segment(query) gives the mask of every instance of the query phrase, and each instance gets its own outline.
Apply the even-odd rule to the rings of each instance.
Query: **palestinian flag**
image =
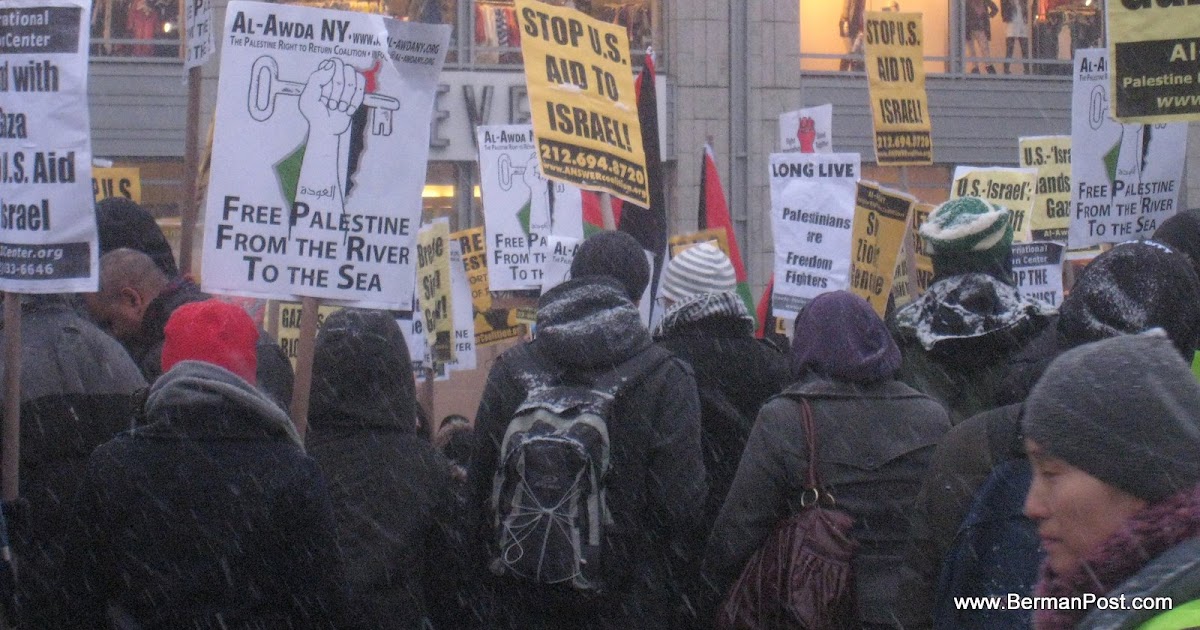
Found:
[[[701,191],[698,216],[698,229],[702,231],[708,229],[723,229],[726,233],[730,258],[736,273],[737,291],[745,303],[749,312],[756,312],[743,261],[736,239],[736,235],[731,220],[723,189],[715,163],[711,146],[705,145],[702,161],[701,180]]]
[[[655,68],[652,56],[646,56],[643,70],[636,79],[637,106],[647,169],[650,208],[643,208],[635,204],[624,202],[617,220],[618,229],[632,235],[653,258],[648,298],[643,300],[643,310],[650,326],[657,320],[654,312],[660,277],[664,266],[668,242],[666,202],[663,179],[655,81]]]

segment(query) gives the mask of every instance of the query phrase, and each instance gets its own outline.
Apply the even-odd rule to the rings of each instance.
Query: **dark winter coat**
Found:
[[[733,583],[750,557],[782,519],[798,510],[807,470],[808,445],[802,426],[800,404],[787,396],[800,395],[810,400],[817,435],[819,476],[839,508],[855,519],[851,534],[861,545],[854,562],[860,621],[884,624],[906,621],[896,608],[897,576],[920,481],[937,442],[950,427],[945,411],[937,402],[900,382],[889,380],[863,385],[815,377],[789,387],[785,395],[770,400],[759,414],[734,481],[709,540],[705,559],[706,573],[724,591]]]
[[[1001,0],[1001,16],[1003,21],[1007,23],[1012,22],[1019,16],[1025,23],[1029,24],[1029,13],[1028,8],[1029,4],[1029,0]]]
[[[1020,298],[1015,288],[988,275],[974,273],[949,277],[935,283],[916,301],[899,310],[892,321],[892,329],[903,357],[898,379],[941,402],[948,408],[952,424],[956,424],[983,411],[999,406],[998,392],[1009,373],[1008,360],[1046,326],[1055,311],[1043,303]]]
[[[21,373],[20,502],[10,524],[11,539],[20,574],[18,597],[22,620],[28,627],[49,628],[63,624],[65,541],[69,533],[77,529],[74,504],[90,451],[130,427],[139,392],[145,388],[145,381],[121,345],[77,312],[66,296],[28,296],[22,309],[21,346]],[[0,380],[5,366],[0,365]]]
[[[900,582],[901,601],[912,627],[930,627],[933,622],[933,610],[936,588],[945,557],[955,543],[955,538],[980,486],[1000,463],[1025,456],[1020,427],[1020,405],[1009,405],[984,412],[956,425],[947,433],[934,451],[912,514],[912,537],[905,554],[905,562]]]
[[[147,424],[123,434],[95,450],[88,462],[82,498],[82,520],[88,524],[78,555],[90,605],[75,618],[81,627],[101,628],[106,605],[144,628],[344,628],[344,574],[336,543],[336,527],[325,482],[315,461],[304,454],[288,416],[263,394],[222,367],[195,361],[182,361],[154,383],[146,403]]]
[[[679,305],[669,313],[656,337],[658,344],[673,353],[692,367],[701,403],[701,434],[709,491],[705,505],[703,526],[706,532],[715,520],[731,484],[755,418],[768,398],[780,392],[792,381],[787,357],[773,346],[753,337],[754,322],[744,310],[729,309],[727,300],[741,300],[735,293],[715,297],[705,306],[696,301]]]
[[[125,345],[140,368],[147,382],[152,383],[162,374],[161,358],[166,324],[174,310],[185,304],[207,300],[211,298],[189,279],[181,277],[175,279],[149,304],[143,317],[141,332],[137,341]],[[257,348],[257,387],[267,393],[277,405],[286,410],[291,403],[294,377],[291,364],[279,344],[260,327]]]
[[[965,32],[969,35],[975,32],[982,32],[986,34],[989,42],[991,38],[990,19],[998,13],[999,9],[992,0],[965,0]]]
[[[522,363],[532,353],[537,359],[562,370],[564,378],[590,380],[651,347],[652,342],[638,312],[617,282],[601,277],[585,277],[566,282],[541,296],[537,322],[538,338],[501,355],[491,369],[476,418],[476,447],[468,473],[468,522],[476,569],[497,599],[484,627],[662,628],[671,626],[678,580],[672,578],[672,569],[686,561],[671,550],[692,548],[699,534],[695,530],[703,505],[705,487],[700,435],[700,410],[694,379],[686,363],[669,358],[618,395],[608,426],[612,465],[605,486],[613,523],[605,529],[602,550],[607,595],[589,603],[562,587],[528,584],[509,577],[491,579],[486,567],[496,540],[491,497],[499,450],[507,424],[528,393],[521,379]]]
[[[319,463],[327,479],[338,528],[338,541],[346,566],[352,609],[366,629],[426,628],[431,621],[439,628],[452,626],[453,579],[463,571],[450,545],[453,515],[449,462],[426,440],[416,436],[414,378],[408,351],[400,330],[392,316],[381,312],[343,310],[327,318],[316,341],[307,443],[310,455]]]

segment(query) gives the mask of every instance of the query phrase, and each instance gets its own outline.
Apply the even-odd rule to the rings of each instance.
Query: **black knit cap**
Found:
[[[1194,209],[1180,212],[1164,221],[1154,233],[1153,240],[1166,244],[1175,250],[1189,257],[1194,267],[1200,274],[1200,209]]]
[[[641,299],[649,280],[649,265],[642,247],[629,233],[618,231],[601,231],[585,240],[574,257],[570,271],[572,278],[601,275],[611,276],[620,282],[631,301],[636,302]]]
[[[1154,327],[1162,327],[1184,357],[1189,359],[1200,344],[1200,278],[1186,257],[1158,243],[1149,241],[1123,243],[1098,256],[1085,268],[1060,309],[1059,329],[1071,346],[1121,335],[1141,332]]]
[[[96,217],[101,256],[115,249],[128,248],[145,253],[170,278],[175,278],[180,274],[169,243],[152,215],[135,202],[123,197],[109,197],[96,204]]]
[[[1151,503],[1200,484],[1200,385],[1161,328],[1140,334],[1124,335],[1080,346],[1065,353],[1053,361],[1026,401],[1023,434],[1048,452],[1113,487]]]

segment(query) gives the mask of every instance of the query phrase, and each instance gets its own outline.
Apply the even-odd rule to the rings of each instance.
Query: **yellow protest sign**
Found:
[[[872,182],[860,181],[857,187],[852,237],[851,256],[850,291],[868,300],[881,318],[885,315],[888,299],[891,292],[900,251],[904,241],[912,206],[916,203],[916,199],[904,193],[884,188]]]
[[[1052,241],[1067,243],[1070,214],[1071,182],[1071,137],[1067,135],[1056,136],[1027,137],[1019,139],[1019,162],[1021,167],[1037,169],[1037,177],[1034,198],[1034,207],[1030,222],[1032,241]]]
[[[1200,2],[1193,0],[1110,0],[1107,4],[1107,32],[1109,44],[1109,57],[1112,63],[1111,80],[1111,116],[1121,122],[1149,124],[1176,121],[1200,121]]]
[[[280,302],[277,324],[277,337],[280,345],[295,369],[298,346],[300,337],[302,306],[300,302]],[[342,307],[322,304],[318,311],[318,328],[322,325],[327,317],[340,310]]]
[[[701,243],[710,243],[719,248],[726,256],[730,256],[727,231],[722,228],[713,228],[704,230],[671,236],[669,240],[669,250],[672,257],[692,246]]]
[[[142,199],[142,186],[139,167],[92,167],[92,185],[95,202],[111,197],[123,197],[140,204]]]
[[[926,90],[923,54],[923,23],[921,13],[867,12],[865,24],[865,60],[874,125],[876,160],[879,165],[927,165],[933,163],[931,128]]]
[[[910,267],[913,271],[915,291],[914,299],[925,292],[932,283],[933,273],[932,259],[926,251],[925,244],[919,233],[919,228],[928,218],[936,206],[925,203],[917,203],[912,210],[909,227],[910,231],[910,241],[913,252],[913,263]]]
[[[995,167],[987,168],[965,167],[960,166],[955,169],[951,192],[951,198],[970,196],[978,197],[1009,210],[1014,242],[1027,242],[1031,240],[1031,234],[1029,218],[1033,212],[1037,175],[1037,169]]]
[[[450,234],[450,238],[459,242],[467,277],[471,290],[475,327],[475,346],[479,348],[523,336],[524,330],[520,325],[509,325],[509,311],[502,309],[494,309],[492,297],[488,289],[488,274],[486,241],[483,226],[455,232]]]
[[[418,232],[418,296],[424,320],[424,330],[430,350],[430,357],[434,363],[454,361],[453,332],[453,321],[451,307],[449,233],[448,221],[440,219],[424,226]]]
[[[643,207],[650,206],[645,153],[642,142],[626,27],[597,20],[581,12],[532,0],[515,0],[533,125],[542,173],[548,177],[593,190],[605,191]]]
[[[901,247],[894,273],[891,294],[894,307],[898,309],[914,301],[917,295],[917,290],[914,273],[910,273],[910,269],[915,269],[915,256],[914,247],[912,243],[913,235],[906,224],[905,237]]]

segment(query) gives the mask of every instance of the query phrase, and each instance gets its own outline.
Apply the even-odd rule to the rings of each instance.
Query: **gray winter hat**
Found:
[[[1023,425],[1024,435],[1056,457],[1129,494],[1152,503],[1200,483],[1200,385],[1162,328],[1140,334],[1125,335],[1080,346],[1057,357],[1034,387],[1026,403]]]

